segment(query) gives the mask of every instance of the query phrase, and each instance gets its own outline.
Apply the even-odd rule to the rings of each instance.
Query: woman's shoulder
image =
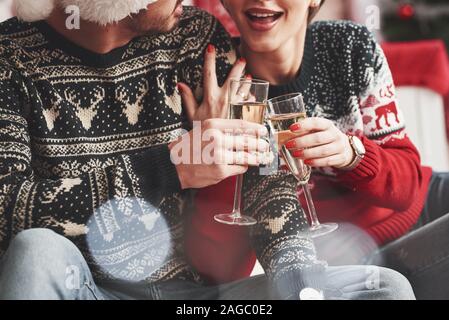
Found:
[[[344,49],[363,48],[368,49],[367,46],[372,47],[375,41],[373,35],[366,26],[351,21],[341,20],[337,20],[335,21],[319,21],[312,23],[309,27],[309,33],[311,33],[314,44],[320,46],[320,49],[330,48],[335,49]]]
[[[308,28],[313,32],[325,35],[333,35],[331,36],[339,35],[338,39],[339,38],[343,38],[346,36],[365,37],[369,37],[372,35],[366,26],[356,23],[352,21],[344,20],[327,20],[323,21],[317,21],[311,24]]]
[[[379,46],[377,43],[374,35],[366,26],[349,21],[318,21],[309,26],[308,36],[309,42],[319,62],[332,68],[338,66],[345,70],[350,70],[357,67],[358,72],[364,72],[360,69],[372,65],[379,51]]]

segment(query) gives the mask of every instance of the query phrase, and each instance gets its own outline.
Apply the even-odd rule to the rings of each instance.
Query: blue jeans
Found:
[[[417,223],[409,233],[380,249],[368,259],[367,263],[385,266],[397,270],[406,276],[411,283],[418,299],[436,299],[449,300],[449,173],[434,173],[431,181],[425,206]]]
[[[124,299],[155,300],[181,299],[226,300],[261,300],[272,299],[276,297],[265,275],[219,286],[203,286],[188,281],[174,280],[157,283],[130,283],[122,281],[95,282],[87,263],[78,249],[71,241],[49,230],[43,229],[33,229],[22,232],[13,239],[7,251],[0,262],[0,299],[31,299],[106,300]],[[329,299],[414,299],[414,295],[409,283],[401,274],[386,268],[367,266],[347,266],[343,267],[329,267],[326,273],[327,281],[327,294]]]
[[[396,270],[405,276],[410,282],[418,300],[427,299],[449,299],[449,173],[434,173],[431,180],[425,205],[418,221],[411,231],[400,238],[380,248],[363,230],[352,225],[341,223],[338,231],[327,236],[316,239],[315,242],[320,258],[329,262],[330,265],[362,264],[377,265]]]

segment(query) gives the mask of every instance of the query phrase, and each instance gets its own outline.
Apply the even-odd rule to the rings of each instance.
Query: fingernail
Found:
[[[291,149],[296,148],[296,142],[295,140],[292,140],[288,141],[285,145],[287,149]]]
[[[310,165],[308,166],[313,165],[313,160],[307,159],[309,160],[304,160],[304,164],[308,165]]]
[[[211,44],[210,43],[207,47],[207,52],[209,53],[213,53],[215,51],[215,47]]]
[[[182,87],[178,82],[177,87],[178,91],[182,92]]]
[[[239,59],[239,62],[244,63],[246,63],[246,59],[242,57],[242,58]]]
[[[301,128],[299,123],[296,123],[290,126],[290,131],[295,132],[300,130],[300,128]]]
[[[302,157],[304,153],[303,150],[296,150],[292,152],[292,156],[296,158],[300,158]]]
[[[245,78],[251,80],[254,78],[250,75],[252,74],[248,74],[244,77],[247,77]]]

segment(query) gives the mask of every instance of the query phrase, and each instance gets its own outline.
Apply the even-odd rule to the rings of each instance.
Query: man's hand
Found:
[[[273,156],[268,142],[261,138],[268,134],[267,130],[263,125],[239,120],[212,119],[194,124],[194,129],[169,145],[172,160],[176,167],[182,188],[202,188],[216,184],[229,177],[245,173],[249,166],[258,166],[272,162]]]

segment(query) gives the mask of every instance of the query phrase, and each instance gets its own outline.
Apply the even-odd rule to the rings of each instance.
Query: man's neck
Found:
[[[293,81],[297,76],[303,59],[307,26],[306,24],[305,26],[296,37],[292,38],[275,51],[261,53],[253,51],[242,42],[241,49],[242,55],[247,59],[247,69],[253,77],[269,81],[273,85],[281,85]]]
[[[79,29],[68,29],[66,26],[66,22],[67,16],[62,9],[58,8],[57,7],[46,21],[50,26],[67,39],[81,47],[82,47],[96,53],[105,54],[115,49],[125,45],[138,35],[128,26],[126,19],[117,23],[104,26],[91,22],[83,20],[81,20]]]

